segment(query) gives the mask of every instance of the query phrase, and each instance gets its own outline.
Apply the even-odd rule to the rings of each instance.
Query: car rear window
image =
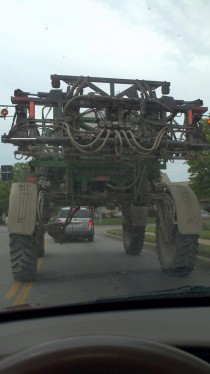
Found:
[[[79,209],[78,211],[74,213],[73,218],[90,218],[90,211],[88,210],[83,209]],[[69,213],[69,210],[65,209],[66,210],[61,210],[60,215],[59,213],[59,218],[66,218],[68,213]]]

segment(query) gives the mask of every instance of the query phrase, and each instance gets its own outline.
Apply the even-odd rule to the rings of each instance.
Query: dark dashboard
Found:
[[[201,359],[210,364],[210,311],[209,300],[198,299],[197,307],[192,305],[193,300],[189,299],[181,300],[180,303],[175,300],[147,302],[141,304],[141,308],[137,308],[137,303],[129,304],[133,307],[129,309],[127,303],[122,304],[120,310],[120,305],[111,304],[95,305],[95,311],[93,306],[79,307],[79,306],[56,308],[25,310],[20,312],[2,313],[0,335],[0,372],[5,373],[1,366],[4,359],[9,360],[13,356],[38,347],[38,351],[42,352],[42,346],[50,345],[54,342],[62,346],[63,342],[79,339],[87,343],[93,339],[109,339],[109,341],[115,341],[115,339],[131,339],[144,345],[148,342],[164,345],[168,347],[177,348],[194,356]],[[15,320],[18,314],[20,320]],[[96,340],[95,347],[98,344]]]

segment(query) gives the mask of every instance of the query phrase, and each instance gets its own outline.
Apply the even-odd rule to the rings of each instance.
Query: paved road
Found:
[[[143,250],[141,255],[136,257],[128,256],[124,253],[121,241],[105,237],[104,234],[108,227],[97,227],[95,239],[93,243],[85,242],[63,243],[62,245],[54,243],[53,239],[46,235],[46,255],[44,259],[39,259],[39,272],[36,282],[19,283],[13,281],[10,270],[8,236],[6,228],[0,226],[0,307],[17,307],[24,304],[49,306],[47,305],[76,303],[106,298],[122,297],[183,286],[188,284],[195,285],[210,285],[210,272],[207,270],[204,271],[197,266],[191,275],[186,278],[176,278],[165,275],[161,272],[155,251]]]

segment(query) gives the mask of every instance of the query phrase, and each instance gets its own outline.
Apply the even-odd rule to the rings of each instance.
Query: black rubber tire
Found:
[[[35,243],[37,252],[37,256],[40,257],[44,257],[45,255],[45,246],[44,235],[45,231],[44,228],[40,227],[37,227],[35,233]]]
[[[145,233],[145,226],[134,226],[124,223],[123,222],[122,231],[123,237],[123,241],[125,252],[129,255],[138,255],[142,251],[144,243]]]
[[[11,267],[12,273],[14,280],[24,282],[28,281],[32,281],[36,278],[37,272],[37,252],[35,244],[34,235],[26,235],[10,234],[10,255]]]
[[[94,240],[94,235],[92,235],[88,237],[88,242],[93,242]]]
[[[179,232],[177,225],[174,225],[171,241],[167,242],[165,240],[161,228],[156,224],[156,244],[159,262],[163,271],[169,274],[182,277],[189,275],[193,269],[195,265],[198,246],[198,235],[193,234],[186,234],[184,235]]]

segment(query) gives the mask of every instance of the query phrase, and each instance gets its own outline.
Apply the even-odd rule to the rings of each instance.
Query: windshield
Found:
[[[90,218],[90,211],[88,210],[82,210],[80,209],[76,211],[73,214],[73,218]],[[71,210],[64,209],[62,210],[61,210],[58,216],[60,218],[67,218],[70,211]]]
[[[0,124],[1,143],[0,148],[0,307],[2,312],[8,307],[42,307],[137,299],[149,299],[209,296],[210,276],[210,178],[209,174],[210,158],[210,119],[209,115],[210,99],[208,80],[210,69],[210,26],[207,16],[210,10],[210,2],[202,0],[185,1],[158,0],[107,0],[36,1],[33,5],[29,0],[2,0],[0,30],[1,39]],[[70,215],[70,208],[77,210]]]

